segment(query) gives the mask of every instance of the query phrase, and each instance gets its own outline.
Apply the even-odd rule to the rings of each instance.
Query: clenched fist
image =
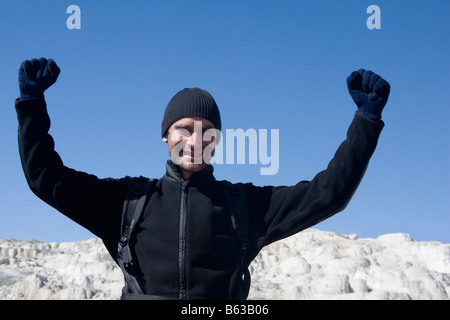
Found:
[[[44,96],[44,91],[55,83],[60,73],[60,69],[57,65],[54,60],[43,58],[37,59],[27,60],[22,63],[19,70],[19,79],[20,99],[40,98]]]
[[[350,95],[357,106],[359,112],[372,119],[380,121],[382,111],[388,100],[390,89],[390,84],[378,75],[368,70],[361,69],[353,72],[347,79],[347,84]]]

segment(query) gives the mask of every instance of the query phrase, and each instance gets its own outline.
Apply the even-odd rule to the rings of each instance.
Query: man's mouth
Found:
[[[186,151],[182,150],[181,155],[181,157],[185,157],[189,159],[192,163],[202,162],[203,153],[198,153]]]

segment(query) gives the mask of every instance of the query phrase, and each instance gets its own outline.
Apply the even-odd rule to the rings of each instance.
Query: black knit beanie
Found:
[[[221,120],[219,110],[217,105],[211,94],[206,91],[199,88],[185,88],[177,93],[170,101],[167,106],[165,112],[161,127],[161,135],[164,136],[171,125],[175,122],[186,117],[193,117],[195,116],[204,118],[210,121],[214,125],[216,129],[221,130]]]
[[[219,109],[211,94],[205,90],[198,88],[185,88],[177,93],[169,102],[164,113],[164,118],[161,124],[161,136],[164,137],[171,124],[185,117],[200,117],[210,120],[216,129],[220,130],[222,126]]]

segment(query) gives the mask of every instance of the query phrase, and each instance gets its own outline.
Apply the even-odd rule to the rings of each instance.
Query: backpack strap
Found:
[[[245,185],[241,183],[233,184],[227,181],[223,181],[226,200],[231,216],[231,220],[233,228],[241,244],[241,260],[240,269],[241,281],[240,285],[241,291],[241,299],[245,299],[247,298],[250,285],[250,276],[248,266],[249,237],[248,233],[249,229],[249,220],[248,207],[245,190]]]
[[[121,234],[118,246],[117,260],[125,278],[126,285],[131,293],[143,294],[143,291],[136,278],[135,274],[136,268],[131,251],[130,240],[137,223],[142,215],[146,204],[152,192],[157,179],[149,179],[142,177],[137,178],[132,178],[129,183],[123,207],[121,227]]]

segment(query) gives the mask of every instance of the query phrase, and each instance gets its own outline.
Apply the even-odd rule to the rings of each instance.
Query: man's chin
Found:
[[[199,164],[188,162],[182,162],[180,165],[181,168],[186,171],[191,173],[198,172],[204,169],[207,165],[208,164],[203,163]]]

